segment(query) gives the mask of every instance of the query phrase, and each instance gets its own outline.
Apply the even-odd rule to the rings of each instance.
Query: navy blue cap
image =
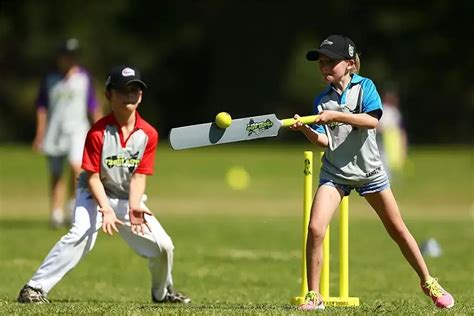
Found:
[[[117,89],[134,82],[140,84],[144,90],[147,86],[141,77],[139,70],[131,66],[123,65],[119,65],[121,66],[116,66],[112,68],[107,77],[105,84],[106,84],[106,88],[110,88]]]
[[[351,59],[355,58],[357,51],[354,42],[349,38],[345,36],[341,35],[330,35],[323,41],[318,49],[310,50],[306,55],[306,59],[310,61],[315,61],[319,60],[321,54],[325,55],[331,59]]]

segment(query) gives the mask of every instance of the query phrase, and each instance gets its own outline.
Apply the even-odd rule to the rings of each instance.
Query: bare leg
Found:
[[[77,183],[77,179],[82,170],[80,164],[72,163],[71,164],[71,170],[69,188],[69,198],[71,199],[75,197]]]
[[[328,225],[334,213],[342,199],[343,193],[336,188],[326,185],[324,185],[319,187],[312,206],[310,222],[308,229],[307,248],[306,246],[308,289],[319,293],[319,288],[321,269],[323,257],[323,248],[322,246]]]
[[[51,202],[52,210],[56,210],[61,209],[63,208],[64,200],[65,186],[65,182],[62,176],[60,175],[56,175],[52,174],[51,177]]]
[[[68,184],[68,193],[67,191],[68,200],[66,210],[66,212],[69,216],[71,220],[74,216],[74,212],[76,204],[75,195],[76,190],[77,186],[77,179],[81,171],[82,171],[80,163],[76,163],[70,162],[70,176]]]
[[[387,231],[391,237],[398,245],[403,255],[418,275],[421,281],[425,282],[430,276],[428,269],[419,249],[416,241],[406,226],[402,218],[397,204],[391,190],[388,189],[381,192],[369,194],[364,196],[369,203],[376,212],[382,221]]]

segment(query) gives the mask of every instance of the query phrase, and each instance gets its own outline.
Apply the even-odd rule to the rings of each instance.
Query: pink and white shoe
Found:
[[[324,304],[321,295],[313,291],[309,291],[305,296],[305,300],[304,303],[298,306],[298,310],[305,311],[320,310],[324,310]]]
[[[436,306],[437,307],[442,309],[444,308],[448,309],[454,307],[454,300],[451,294],[449,293],[441,287],[436,278],[431,277],[423,284],[422,282],[421,287],[425,294],[430,297]]]

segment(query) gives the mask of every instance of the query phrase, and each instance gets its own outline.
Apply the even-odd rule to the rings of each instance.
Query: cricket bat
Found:
[[[293,118],[285,119],[281,120],[277,118],[275,114],[264,115],[235,119],[233,119],[231,125],[224,129],[219,128],[214,122],[174,128],[170,129],[169,142],[174,150],[178,150],[235,142],[244,141],[262,138],[277,136],[279,131],[282,127],[288,127],[292,125],[297,121]],[[301,117],[297,120],[305,124],[313,124],[318,115]]]

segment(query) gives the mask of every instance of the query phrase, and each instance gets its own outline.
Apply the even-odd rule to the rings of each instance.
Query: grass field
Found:
[[[43,157],[31,153],[28,147],[0,145],[0,314],[203,314],[207,315],[234,314],[302,314],[289,304],[290,298],[300,294],[302,219],[303,151],[312,148],[304,144],[290,146],[275,142],[254,142],[249,144],[230,145],[176,152],[163,145],[158,151],[155,175],[148,182],[148,203],[173,239],[176,248],[174,273],[175,287],[193,298],[193,303],[187,306],[151,304],[149,295],[150,287],[146,260],[135,255],[118,236],[110,237],[100,233],[96,246],[89,256],[64,278],[48,295],[54,304],[44,305],[22,305],[15,302],[19,289],[31,276],[49,250],[67,230],[51,230],[48,225],[48,198],[46,164]],[[474,266],[473,149],[449,147],[445,148],[417,148],[410,151],[410,162],[405,172],[394,180],[393,187],[408,226],[419,242],[434,236],[443,249],[442,257],[426,259],[431,271],[455,297],[457,304],[452,312],[438,312],[420,291],[417,278],[364,200],[352,193],[350,203],[350,294],[361,298],[361,306],[356,308],[327,308],[326,312],[338,314],[391,314],[422,315],[444,313],[463,315],[474,315]],[[244,167],[251,176],[250,186],[246,190],[234,191],[225,182],[225,171],[236,165]],[[337,294],[337,234],[333,233],[331,254],[332,266],[331,282],[332,294]],[[336,217],[332,228],[337,229]]]

